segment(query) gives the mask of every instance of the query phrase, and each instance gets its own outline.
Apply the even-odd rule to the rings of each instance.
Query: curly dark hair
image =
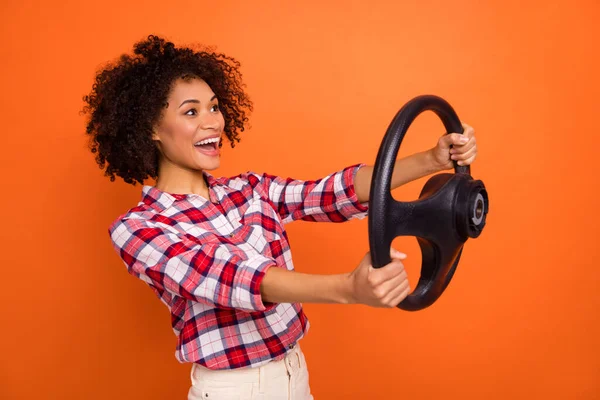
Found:
[[[85,132],[90,136],[90,147],[101,169],[106,168],[105,175],[114,181],[116,176],[123,178],[125,182],[134,185],[138,182],[142,184],[149,177],[156,179],[158,174],[159,151],[152,139],[152,129],[161,116],[163,108],[167,106],[167,98],[175,81],[180,78],[187,80],[197,78],[204,80],[211,88],[219,100],[219,106],[225,121],[224,133],[233,148],[240,139],[238,134],[244,130],[253,105],[244,90],[238,61],[223,54],[213,52],[210,48],[194,45],[198,50],[191,47],[176,47],[173,43],[151,34],[145,39],[134,44],[134,55],[122,54],[115,62],[110,62],[97,73],[91,92],[82,98],[86,104],[82,111],[89,116]]]

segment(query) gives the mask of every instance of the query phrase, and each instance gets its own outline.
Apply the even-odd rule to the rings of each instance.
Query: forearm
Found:
[[[271,267],[267,271],[263,279],[261,286],[261,293],[263,302],[280,303],[335,303],[346,304],[352,301],[350,280],[347,274],[325,275],[320,275],[300,273],[295,271],[290,271],[275,267]]]
[[[391,190],[410,182],[428,175],[438,172],[440,169],[436,165],[432,156],[431,151],[424,151],[397,160],[394,165],[391,182]],[[367,202],[369,199],[371,184],[374,166],[366,166],[359,169],[356,175],[354,185],[359,202]]]

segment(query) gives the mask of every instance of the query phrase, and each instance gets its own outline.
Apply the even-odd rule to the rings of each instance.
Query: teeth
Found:
[[[212,143],[217,143],[221,140],[220,139],[219,137],[214,137],[216,138],[211,138],[200,141],[195,144],[196,146],[201,145]]]

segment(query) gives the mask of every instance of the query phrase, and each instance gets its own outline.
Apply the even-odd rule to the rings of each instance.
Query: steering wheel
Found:
[[[463,133],[462,125],[453,108],[442,98],[430,95],[413,98],[397,113],[388,128],[377,155],[371,184],[368,217],[369,241],[373,268],[380,268],[391,262],[390,249],[392,241],[399,236],[416,236],[422,255],[421,276],[415,289],[396,307],[408,311],[421,310],[433,304],[442,294],[450,282],[458,265],[467,238],[477,238],[484,228],[489,207],[488,193],[483,182],[472,178],[470,167],[454,164],[454,173],[441,173],[430,178],[424,186],[417,201],[401,202],[393,199],[390,190],[393,169],[401,143],[408,128],[418,115],[429,110],[437,114],[448,133]]]

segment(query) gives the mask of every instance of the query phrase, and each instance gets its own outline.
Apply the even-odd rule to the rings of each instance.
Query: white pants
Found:
[[[308,372],[304,355],[298,344],[282,360],[269,362],[265,365],[254,368],[244,368],[229,370],[211,370],[194,363],[191,372],[192,385],[188,393],[188,400],[311,400],[315,399],[310,393]]]

